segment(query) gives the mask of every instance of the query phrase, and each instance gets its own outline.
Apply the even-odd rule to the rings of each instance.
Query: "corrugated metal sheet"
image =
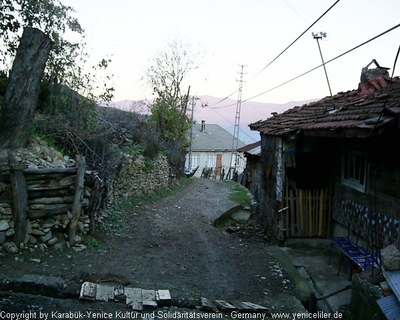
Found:
[[[384,314],[387,318],[389,320],[400,320],[400,303],[396,296],[392,294],[392,296],[385,297],[378,300],[377,301],[377,302]]]
[[[393,271],[389,271],[382,267],[382,272],[389,286],[394,294],[390,296],[379,299],[377,302],[381,309],[385,315],[389,320],[393,320],[397,319],[400,320],[400,270]]]
[[[400,270],[392,271],[385,270],[382,266],[382,273],[386,279],[387,282],[390,287],[399,301],[400,301]]]
[[[250,144],[247,145],[243,147],[239,148],[238,149],[239,152],[243,152],[251,155],[255,155],[256,156],[261,154],[261,141],[257,141],[257,142]]]

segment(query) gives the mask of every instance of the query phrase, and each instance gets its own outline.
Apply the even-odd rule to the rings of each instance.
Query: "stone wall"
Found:
[[[60,250],[69,246],[68,235],[69,224],[72,218],[71,208],[75,185],[73,181],[62,176],[56,177],[52,174],[47,182],[44,176],[40,178],[40,183],[62,191],[64,195],[49,196],[45,199],[36,200],[32,199],[32,187],[28,186],[28,192],[31,198],[28,202],[29,208],[25,240],[19,248],[14,242],[15,232],[14,227],[15,225],[11,193],[12,189],[7,175],[7,170],[0,171],[0,249],[12,253],[16,253],[22,248],[37,248],[44,251],[50,246]],[[138,194],[150,194],[161,188],[168,188],[170,181],[170,170],[166,156],[160,156],[153,160],[146,159],[141,155],[135,155],[125,154],[122,159],[118,170],[109,173],[106,184],[94,171],[86,170],[85,177],[85,189],[81,200],[83,209],[77,227],[77,232],[75,236],[73,250],[85,250],[82,239],[93,229],[93,225],[100,223],[102,219],[98,219],[104,206],[92,203],[106,203],[109,208],[122,200]],[[27,166],[29,170],[56,168],[68,168],[76,166],[74,161],[51,148],[44,142],[33,138],[29,147],[23,150],[19,150],[15,154],[19,163]],[[55,210],[50,214],[36,214],[32,215],[35,210],[42,210],[45,206]],[[0,156],[0,166],[7,167],[7,155],[4,151]],[[56,185],[64,182],[69,181],[63,191]],[[88,182],[94,180],[101,183],[94,184]],[[51,189],[48,193],[54,193]]]
[[[126,154],[123,159],[119,171],[114,179],[110,182],[107,197],[107,205],[109,206],[117,203],[122,200],[130,197],[134,195],[143,194],[147,195],[152,193],[159,189],[168,188],[170,183],[170,168],[166,156],[160,156],[153,160],[149,160],[140,155],[132,155]]]
[[[382,291],[378,285],[374,285],[365,279],[355,274],[352,279],[352,288],[351,299],[349,307],[349,315],[346,319],[357,320],[355,319],[372,320],[382,320],[386,319],[378,304],[377,305],[377,300],[383,297]]]

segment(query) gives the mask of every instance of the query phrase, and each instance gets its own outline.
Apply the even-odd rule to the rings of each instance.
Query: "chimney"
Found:
[[[366,67],[362,68],[359,89],[362,95],[367,95],[390,85],[390,79],[388,71],[390,68],[381,67],[374,58]],[[377,67],[373,69],[367,69],[373,62]]]
[[[201,127],[200,132],[205,132],[205,120],[202,120],[201,123]]]

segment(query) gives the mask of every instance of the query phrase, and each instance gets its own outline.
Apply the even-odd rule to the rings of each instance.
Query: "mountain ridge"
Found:
[[[236,120],[238,120],[239,126],[239,139],[246,144],[252,143],[260,139],[258,132],[250,131],[249,124],[270,118],[273,112],[281,113],[296,106],[300,106],[316,100],[312,99],[300,101],[291,101],[283,104],[275,103],[267,103],[252,101],[241,101],[240,113],[237,113],[237,101],[229,98],[221,98],[205,95],[195,98],[194,110],[191,101],[189,101],[188,112],[192,112],[194,120],[198,123],[204,120],[206,123],[214,124],[218,124],[233,135]],[[110,106],[121,110],[135,112],[143,114],[149,114],[149,107],[150,101],[142,100],[143,101],[124,100],[111,103]]]

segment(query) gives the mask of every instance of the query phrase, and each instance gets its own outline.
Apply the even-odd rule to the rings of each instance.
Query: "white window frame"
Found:
[[[342,163],[342,184],[364,193],[366,192],[367,178],[368,165],[367,158],[367,154],[363,152],[359,152],[350,150],[346,150],[343,152]]]
[[[242,161],[241,157],[239,153],[235,153],[237,154],[231,154],[231,167],[237,167],[241,166]]]
[[[192,154],[191,161],[191,169],[196,168],[198,165],[199,167],[200,158],[198,154],[194,154],[193,156]]]
[[[216,158],[217,158],[215,154],[207,154],[207,163],[206,167],[209,168],[215,168],[216,166]]]

